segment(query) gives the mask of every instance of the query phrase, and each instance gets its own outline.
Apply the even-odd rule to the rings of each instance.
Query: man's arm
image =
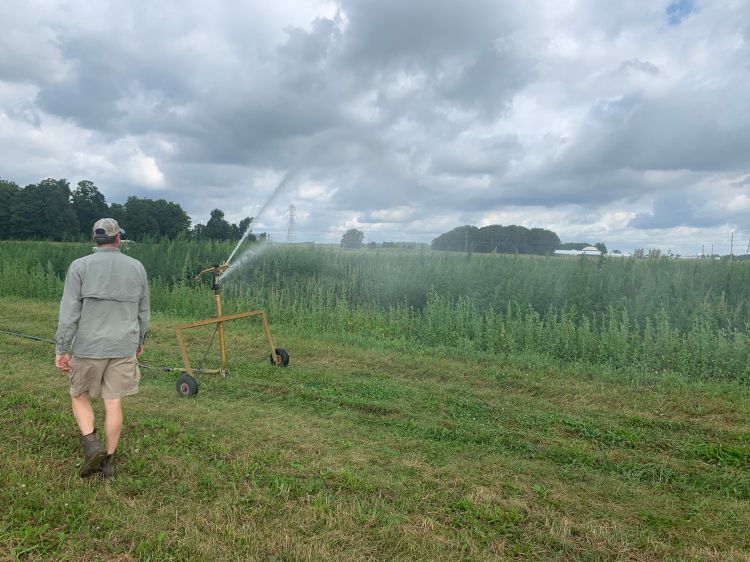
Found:
[[[60,308],[57,332],[55,337],[56,357],[55,366],[65,372],[70,370],[69,364],[70,360],[69,351],[77,330],[82,308],[81,289],[81,277],[75,262],[69,268],[66,276],[63,294],[60,304]]]
[[[139,357],[143,352],[146,335],[148,331],[150,320],[150,296],[147,276],[144,269],[142,282],[141,297],[139,303],[138,319],[139,323],[139,345],[136,354]]]

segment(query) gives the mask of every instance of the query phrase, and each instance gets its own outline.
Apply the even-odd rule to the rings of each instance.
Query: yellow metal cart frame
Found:
[[[224,326],[225,322],[256,316],[260,316],[269,347],[271,363],[281,367],[287,366],[289,359],[288,353],[283,348],[276,348],[271,334],[268,320],[264,311],[260,309],[236,314],[224,315],[222,310],[221,287],[221,276],[228,269],[229,265],[226,263],[213,266],[202,271],[193,278],[197,280],[209,272],[212,276],[212,287],[216,310],[216,316],[212,318],[179,325],[175,327],[177,340],[185,368],[165,368],[166,371],[183,371],[177,382],[177,391],[182,396],[191,396],[197,393],[198,386],[194,378],[194,373],[219,374],[224,376],[229,375],[226,347],[225,331]],[[205,326],[213,324],[217,325],[221,365],[219,369],[195,369],[191,366],[183,333],[184,330]]]

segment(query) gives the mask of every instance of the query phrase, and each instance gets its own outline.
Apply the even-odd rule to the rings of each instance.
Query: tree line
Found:
[[[81,179],[73,189],[66,179],[47,178],[38,183],[20,187],[14,182],[0,179],[0,239],[77,240],[90,239],[92,226],[100,217],[113,217],[126,231],[126,238],[133,240],[155,239],[184,237],[199,240],[238,240],[252,222],[252,217],[243,218],[238,224],[231,224],[224,217],[224,211],[213,209],[206,224],[197,224],[191,228],[191,219],[179,204],[161,199],[155,200],[131,196],[122,204],[117,203],[107,204],[105,197],[93,182]],[[249,234],[248,241],[256,241],[256,235]],[[266,234],[262,233],[259,238],[265,238]]]
[[[515,225],[506,226],[498,225],[492,225],[480,228],[473,226],[468,225],[456,228],[433,239],[431,244],[432,250],[453,251],[460,251],[484,253],[508,253],[549,255],[561,246],[560,240],[557,234],[551,231],[539,228],[528,229],[524,227]],[[361,248],[365,246],[364,241],[365,235],[362,231],[355,229],[350,229],[342,235],[340,246],[344,248]],[[377,248],[376,242],[369,242],[367,248]],[[396,246],[396,244],[383,242],[382,247]]]
[[[553,253],[560,245],[560,239],[555,232],[539,228],[528,229],[522,226],[512,225],[508,226],[496,225],[491,225],[479,228],[475,226],[465,225],[443,234],[432,240],[431,246],[434,250],[475,252],[480,253],[511,253],[544,255]]]

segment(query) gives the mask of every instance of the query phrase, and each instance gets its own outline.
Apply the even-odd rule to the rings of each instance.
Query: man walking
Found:
[[[72,411],[81,432],[81,442],[85,458],[79,474],[84,477],[101,472],[106,477],[114,475],[114,456],[120,437],[123,419],[121,403],[122,397],[137,393],[140,377],[137,358],[143,352],[144,342],[150,319],[149,292],[145,270],[140,262],[120,252],[121,236],[125,232],[113,218],[102,218],[94,224],[92,235],[97,247],[94,253],[73,261],[67,272],[62,299],[56,336],[56,355],[55,366],[69,376]],[[102,448],[98,440],[90,398],[95,398],[101,393],[104,402],[106,449]]]

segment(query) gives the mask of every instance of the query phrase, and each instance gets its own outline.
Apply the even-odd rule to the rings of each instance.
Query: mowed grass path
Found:
[[[228,333],[231,376],[203,375],[196,399],[178,399],[174,387],[175,375],[144,368],[140,394],[125,401],[126,418],[116,479],[79,479],[80,448],[67,394],[67,380],[54,369],[52,345],[0,335],[0,560],[549,560],[749,560],[750,537],[750,389],[734,383],[703,383],[672,377],[627,377],[591,368],[555,369],[534,358],[452,357],[435,350],[373,349],[318,339],[314,334],[289,334],[271,318],[275,339],[292,354],[289,369],[271,367],[258,323],[233,326]],[[30,301],[0,300],[0,328],[53,338],[57,307]],[[143,361],[155,366],[180,364],[173,328],[180,320],[156,315]],[[198,333],[190,343],[200,357],[207,341]]]

